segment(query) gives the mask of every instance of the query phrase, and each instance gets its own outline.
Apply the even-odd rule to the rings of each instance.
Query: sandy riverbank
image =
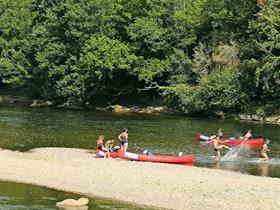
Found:
[[[14,181],[39,185],[71,192],[76,192],[87,195],[98,196],[147,205],[164,209],[180,209],[184,210],[191,209],[260,209],[264,210],[280,209],[280,178],[259,177],[241,174],[233,172],[188,166],[165,164],[134,162],[116,159],[96,159],[95,155],[86,150],[61,148],[41,148],[24,153],[5,150],[0,150],[0,180]]]

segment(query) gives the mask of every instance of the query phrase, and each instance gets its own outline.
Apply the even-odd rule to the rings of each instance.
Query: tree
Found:
[[[280,19],[279,15],[280,11],[280,3],[277,1],[267,1],[259,13],[257,20],[251,22],[251,32],[254,42],[259,50],[258,55],[260,57],[256,71],[256,85],[262,87],[266,98],[272,100],[279,98],[280,94],[280,43]]]
[[[132,74],[131,70],[133,65],[137,58],[131,51],[130,47],[118,41],[102,35],[97,35],[91,37],[85,44],[80,55],[80,59],[79,74],[84,75],[85,84],[84,85],[87,94],[86,98],[93,100],[94,95],[102,93],[103,94],[110,94],[115,95],[124,94],[133,90],[132,85],[126,79],[128,74]],[[111,85],[115,83],[115,87]],[[116,80],[117,84],[113,81]]]
[[[29,8],[30,0],[16,1],[12,1],[12,2],[4,0],[0,2],[0,64],[0,82],[4,84],[16,85],[23,84],[25,80],[29,78],[30,74],[31,63],[28,58],[30,51],[30,42],[29,35],[33,19],[33,14],[29,12]]]

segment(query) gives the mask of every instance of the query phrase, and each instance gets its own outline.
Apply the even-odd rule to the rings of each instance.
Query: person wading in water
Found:
[[[229,149],[227,150],[231,150],[231,148],[221,143],[222,142],[218,139],[220,138],[215,138],[212,140],[213,144],[214,150],[216,153],[216,160],[220,160],[221,158],[220,150],[224,148]],[[223,143],[225,143],[224,141]]]
[[[269,158],[267,154],[267,152],[271,151],[268,149],[269,140],[267,139],[264,143],[262,147],[262,149],[260,153],[261,156],[263,160],[269,160]]]

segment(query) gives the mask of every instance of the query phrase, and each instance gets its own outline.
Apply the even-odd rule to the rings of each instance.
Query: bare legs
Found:
[[[216,160],[220,160],[221,156],[219,149],[217,152],[216,150]]]
[[[110,152],[108,148],[104,147],[102,147],[102,151],[106,152],[105,153],[104,159],[105,158],[107,157],[110,158]]]
[[[128,143],[125,143],[123,146],[123,150],[126,152],[128,145]]]
[[[215,150],[216,152],[216,160],[220,160],[221,158],[220,149],[225,148],[229,150],[231,150],[231,148],[225,145],[221,145],[220,144],[219,149]]]
[[[224,149],[225,148],[229,150],[231,150],[231,148],[225,145],[222,145]]]
[[[269,160],[269,159],[268,155],[264,152],[260,152],[262,153],[260,154],[263,160]]]

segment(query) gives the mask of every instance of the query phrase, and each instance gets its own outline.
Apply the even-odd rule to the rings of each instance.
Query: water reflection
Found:
[[[221,162],[220,161],[216,161],[213,165],[213,168],[216,169],[221,169]]]
[[[260,177],[261,176],[269,176],[269,164],[267,163],[261,163],[259,166]]]
[[[57,210],[56,203],[59,201],[64,200],[70,198],[77,199],[81,197],[81,195],[59,191],[42,187],[35,186],[31,185],[8,182],[4,182],[0,181],[0,209],[3,210]],[[137,205],[133,205],[112,200],[107,199],[95,198],[90,198],[88,207],[78,208],[76,207],[71,210],[82,210],[86,209],[91,210],[110,210],[114,209],[137,210],[151,209],[153,208],[142,207]],[[70,208],[63,208],[68,210],[72,209]]]

